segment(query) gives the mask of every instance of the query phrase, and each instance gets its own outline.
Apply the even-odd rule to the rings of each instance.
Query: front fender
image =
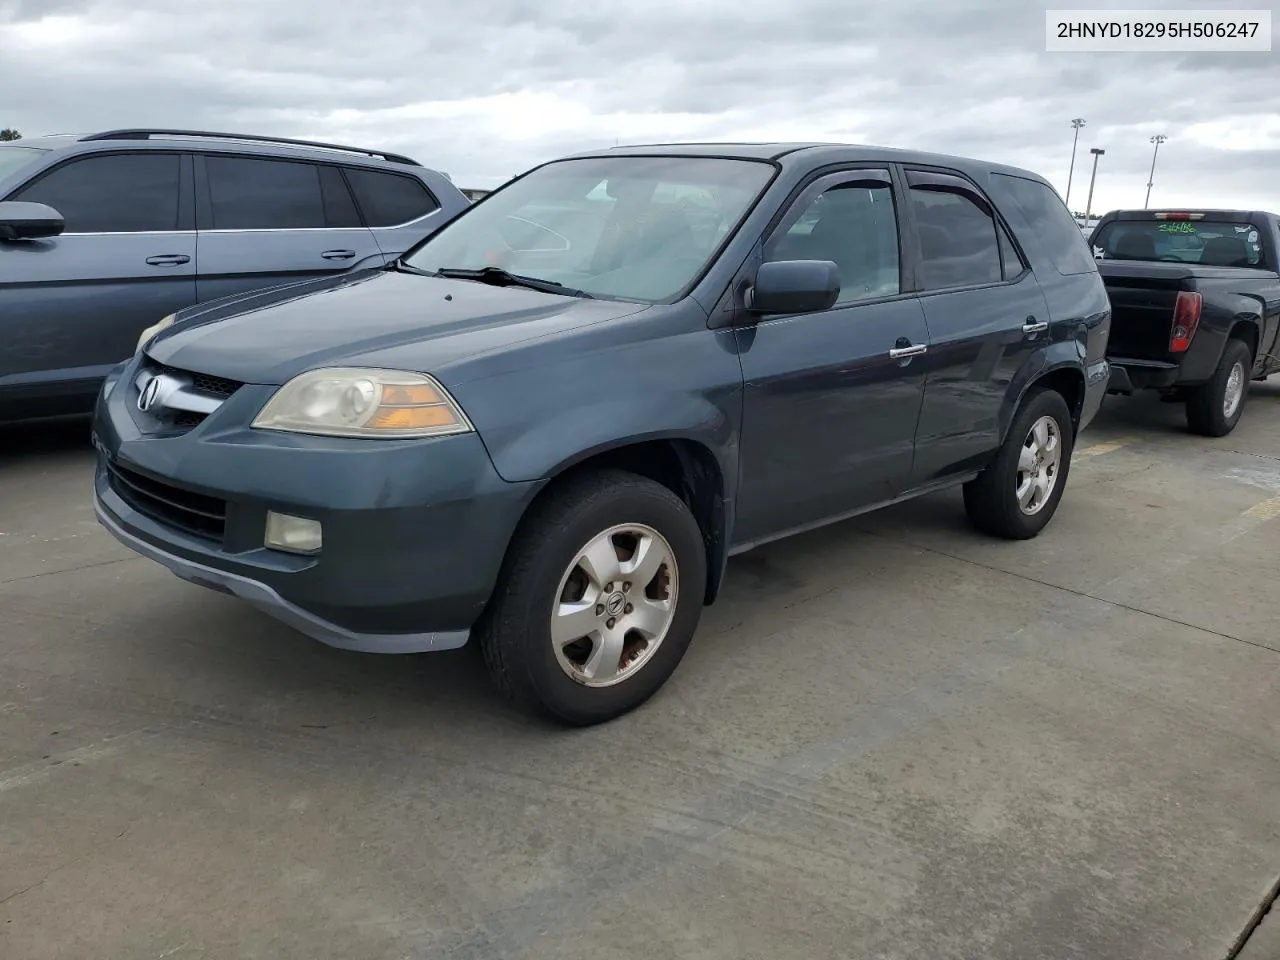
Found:
[[[643,399],[619,398],[589,406],[579,406],[547,418],[528,423],[524,429],[479,429],[499,474],[510,483],[551,478],[592,457],[618,448],[656,440],[689,440],[709,448],[715,456],[729,496],[735,476],[736,452],[736,431],[730,423],[730,412],[706,397],[690,393],[674,396],[670,394]]]

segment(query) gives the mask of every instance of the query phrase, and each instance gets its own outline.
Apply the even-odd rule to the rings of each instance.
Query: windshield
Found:
[[[38,148],[9,146],[0,146],[0,182],[32,163],[47,151]]]
[[[1116,260],[1166,261],[1214,266],[1252,267],[1259,265],[1263,260],[1259,230],[1252,223],[1215,220],[1153,220],[1138,221],[1116,220],[1107,224],[1093,241],[1094,254],[1097,259]]]
[[[733,231],[774,173],[772,165],[754,161],[712,158],[620,156],[559,161],[543,167],[488,198],[440,230],[404,260],[408,266],[423,270],[500,268],[517,275],[552,282],[598,297],[654,302],[669,300],[684,291],[703,271],[722,242]]]

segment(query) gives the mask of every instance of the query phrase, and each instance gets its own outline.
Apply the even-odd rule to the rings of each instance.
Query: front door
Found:
[[[132,356],[141,332],[168,314],[196,302],[196,240],[190,208],[190,159],[180,153],[148,152],[97,154],[76,158],[52,168],[5,199],[44,203],[61,212],[66,225],[62,235],[45,239],[0,242],[0,394],[12,402],[38,396],[42,406],[30,414],[57,413],[58,396],[65,396],[71,410],[82,405],[83,397],[96,391],[103,376],[113,365]]]
[[[342,273],[358,265],[379,265],[385,260],[371,230],[363,225],[346,182],[338,165],[223,154],[197,155],[200,272],[198,279],[199,301],[204,302],[226,296]]]
[[[891,178],[887,169],[860,169],[822,177],[802,192],[764,246],[764,260],[830,260],[838,265],[842,292],[831,310],[803,315],[765,316],[736,332],[745,383],[735,544],[738,548],[828,520],[892,498],[906,486],[912,467],[916,426],[923,392],[928,333],[923,309],[917,297],[902,293],[899,229]]]

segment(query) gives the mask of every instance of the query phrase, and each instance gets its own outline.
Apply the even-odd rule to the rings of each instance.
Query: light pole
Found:
[[[1069,201],[1073,175],[1074,163],[1080,128],[1086,125],[1086,121],[1081,118],[1076,118],[1070,121],[1074,130],[1073,139],[1073,143],[1066,194],[1064,202],[1070,211]]]
[[[1150,193],[1153,186],[1154,171],[1158,154],[1159,145],[1169,139],[1164,135],[1155,135],[1150,138],[1150,142],[1154,144],[1152,164],[1147,185],[1146,199],[1144,201],[1144,209],[1147,209],[1149,203]]]
[[[1094,155],[1092,172],[1088,196],[1086,205],[1085,218],[1087,224],[1091,216],[1091,206],[1099,157],[1105,154],[1105,150],[1100,148],[1094,147],[1089,151]]]

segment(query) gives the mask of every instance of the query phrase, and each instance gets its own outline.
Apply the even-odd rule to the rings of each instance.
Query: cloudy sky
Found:
[[[1151,204],[1280,208],[1280,52],[1224,54],[1086,54],[1045,52],[1045,3],[1020,0],[910,0],[860,5],[841,0],[649,0],[645,3],[571,0],[215,0],[0,0],[0,123],[31,135],[142,125],[188,127],[306,137],[400,150],[449,173],[462,186],[488,187],[557,154],[622,142],[779,139],[860,142],[957,153],[1030,167],[1065,191],[1072,138],[1070,118],[1084,117],[1070,206],[1083,210],[1092,145],[1103,147],[1093,209],[1141,206],[1156,132],[1170,137],[1161,148]],[[1236,8],[1264,3],[1165,0],[1163,8]],[[1060,2],[1057,9],[1105,6]]]

